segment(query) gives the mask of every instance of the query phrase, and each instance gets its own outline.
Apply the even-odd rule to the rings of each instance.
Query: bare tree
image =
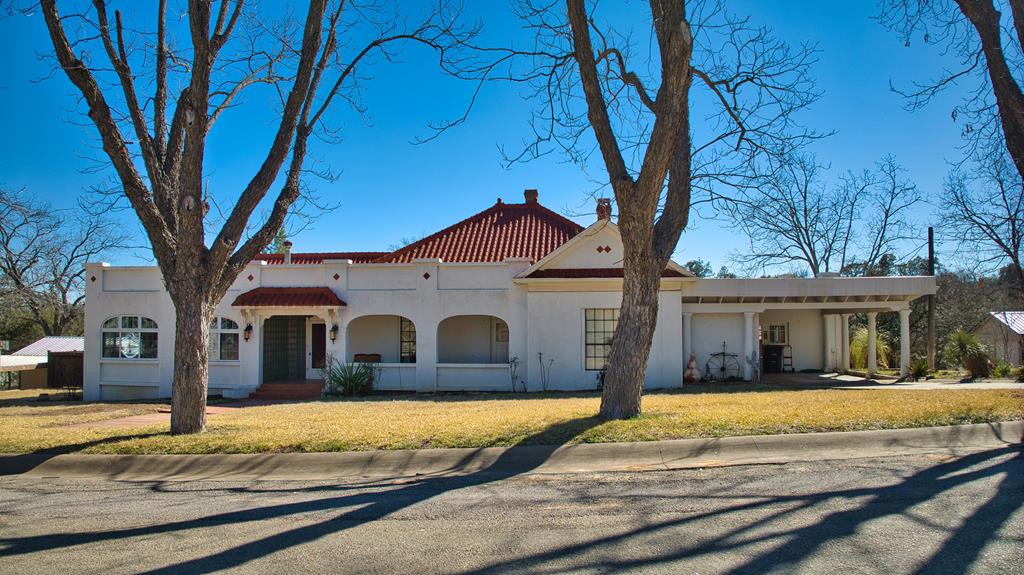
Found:
[[[966,83],[969,89],[968,94],[952,112],[952,119],[961,123],[968,159],[981,151],[990,152],[993,142],[1005,147],[1018,174],[1024,176],[1024,93],[1021,89],[1019,76],[1024,68],[1024,0],[882,0],[879,21],[902,36],[908,46],[920,39],[925,43],[940,46],[943,52],[956,60],[956,65],[931,81],[915,84],[912,89],[901,88],[896,90],[907,97],[909,109],[917,109],[929,103],[937,94],[954,85]],[[1004,19],[1006,10],[1010,15]]]
[[[534,49],[527,53],[534,66],[515,77],[532,85],[539,105],[531,122],[535,138],[510,160],[529,159],[555,150],[582,164],[597,150],[606,174],[600,178],[612,189],[618,210],[618,223],[624,246],[624,280],[619,320],[608,362],[600,413],[605,418],[624,418],[640,414],[642,387],[655,327],[661,275],[689,219],[694,189],[712,196],[729,187],[750,185],[764,157],[794,148],[812,135],[798,127],[793,114],[817,98],[805,71],[814,59],[811,46],[794,51],[745,19],[730,16],[716,3],[652,0],[639,26],[649,31],[649,45],[630,36],[631,23],[618,18],[603,20],[596,7],[581,0],[566,0],[565,4],[520,2],[519,9],[528,29],[537,33]],[[694,109],[703,122],[696,128],[690,124]]]
[[[913,236],[914,227],[909,219],[911,209],[922,200],[915,185],[907,180],[903,170],[892,157],[884,157],[874,167],[859,174],[847,173],[832,186],[825,182],[826,167],[820,164],[812,154],[791,154],[779,169],[758,186],[742,190],[720,201],[722,214],[745,234],[749,241],[749,249],[733,255],[733,259],[751,274],[765,273],[768,269],[797,265],[816,277],[824,273],[847,273],[853,275],[866,275],[876,267],[881,257],[897,248],[899,243]]]
[[[249,9],[243,0],[190,0],[179,27],[185,28],[183,45],[175,45],[168,21],[167,0],[159,0],[154,26],[147,29],[143,22],[125,23],[119,11],[110,14],[105,0],[93,0],[90,10],[61,16],[54,0],[42,0],[40,4],[58,64],[80,93],[102,142],[102,149],[148,237],[176,313],[171,433],[193,433],[205,430],[208,325],[215,307],[242,269],[273,239],[300,194],[310,136],[324,132],[331,104],[340,99],[361,110],[357,92],[351,91],[357,69],[374,54],[390,60],[392,47],[415,42],[437,50],[442,68],[453,63],[449,51],[463,39],[454,21],[458,14],[443,3],[412,24],[382,5],[362,5],[342,0],[311,0],[302,17],[277,20]],[[240,93],[257,84],[270,84],[280,96],[280,118],[259,168],[225,211],[222,225],[207,243],[209,200],[204,189],[206,141],[216,121],[238,103]],[[252,224],[253,213],[276,184],[280,186],[268,214]],[[277,180],[284,167],[283,183]]]
[[[989,154],[983,154],[974,159],[972,168],[954,171],[947,179],[944,187],[942,223],[947,235],[954,240],[966,262],[977,272],[992,272],[1008,266],[1020,295],[1024,299],[1024,273],[1021,250],[1024,239],[1024,183],[1005,153],[1000,148]]]
[[[83,309],[85,264],[110,251],[127,246],[127,235],[108,219],[82,212],[59,211],[44,203],[35,201],[25,194],[0,188],[0,275],[2,288],[7,294],[8,314],[19,308],[25,310],[44,335],[64,335],[80,326]]]

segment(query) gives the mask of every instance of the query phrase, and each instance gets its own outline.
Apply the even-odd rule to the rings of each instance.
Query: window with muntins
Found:
[[[763,327],[762,339],[764,344],[771,345],[788,345],[788,328],[787,324],[771,324]]]
[[[585,309],[584,314],[585,350],[584,357],[585,369],[595,371],[604,369],[607,363],[607,359],[611,349],[612,338],[619,319],[619,310],[614,308],[598,308],[596,309]]]
[[[238,323],[228,318],[218,316],[211,319],[208,342],[209,361],[238,361],[239,355],[240,329]]]
[[[156,359],[158,352],[158,327],[156,322],[148,317],[131,315],[123,315],[111,318],[105,321],[102,326],[102,357],[117,359]]]
[[[400,320],[400,363],[416,363],[416,332],[414,323],[403,316]]]

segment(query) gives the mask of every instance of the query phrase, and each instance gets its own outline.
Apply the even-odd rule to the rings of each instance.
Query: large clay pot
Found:
[[[689,384],[699,383],[701,376],[699,369],[697,367],[696,356],[695,352],[691,352],[690,358],[684,373],[684,383]]]

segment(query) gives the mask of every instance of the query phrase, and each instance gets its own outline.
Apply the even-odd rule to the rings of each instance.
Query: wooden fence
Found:
[[[76,351],[68,352],[52,352],[48,353],[47,372],[47,387],[51,389],[81,389],[83,385],[83,352]]]

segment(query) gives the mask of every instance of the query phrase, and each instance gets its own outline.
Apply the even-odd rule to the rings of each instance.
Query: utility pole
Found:
[[[935,319],[935,295],[930,293],[927,297],[928,314],[927,319],[927,354],[928,368],[930,372],[936,371],[936,342]],[[935,278],[935,267],[934,236],[933,227],[928,226],[928,273],[931,277]]]

